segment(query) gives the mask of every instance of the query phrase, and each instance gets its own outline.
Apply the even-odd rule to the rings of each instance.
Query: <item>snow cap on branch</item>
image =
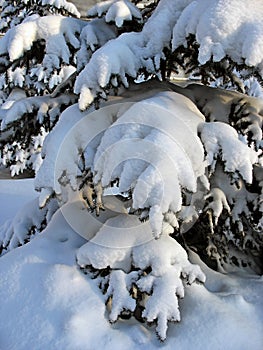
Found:
[[[68,18],[52,15],[54,16],[38,17],[34,16],[29,20],[9,30],[6,34],[0,41],[0,54],[2,55],[8,53],[11,62],[19,58],[27,51],[31,49],[34,42],[43,38],[46,42],[46,55],[55,55],[67,62],[68,62],[70,53],[69,51],[68,44],[72,45],[75,49],[79,48],[80,43],[75,34],[80,33],[82,28],[86,25],[86,22],[72,18]]]
[[[235,62],[239,64],[244,63],[249,66],[253,66],[257,67],[261,75],[263,75],[263,28],[262,24],[263,12],[263,4],[261,0],[253,0],[249,1],[243,0],[203,0],[201,1],[193,1],[185,8],[174,27],[172,44],[174,50],[181,45],[186,45],[186,39],[191,34],[195,35],[196,40],[199,45],[198,58],[200,64],[204,64],[211,59],[217,62],[228,56]]]
[[[0,3],[1,8],[0,21],[0,30],[6,30],[14,27],[19,24],[28,20],[28,16],[30,17],[33,13],[33,16],[44,16],[52,14],[61,14],[75,17],[80,18],[80,14],[75,5],[71,2],[64,0],[33,0],[35,1],[22,0],[14,2],[15,1],[2,0]]]
[[[222,153],[221,157],[225,164],[225,172],[235,173],[237,170],[246,182],[251,184],[253,179],[253,164],[257,163],[258,157],[256,152],[238,139],[238,134],[235,129],[225,123],[215,122],[206,123],[199,126],[200,136],[207,153],[207,159],[208,165],[214,168],[216,162],[219,157],[220,153]]]
[[[114,84],[115,79],[126,87],[128,86],[128,77],[136,78],[141,69],[145,69],[150,74],[159,74],[160,64],[161,59],[165,58],[163,51],[164,47],[169,47],[172,35],[172,31],[178,17],[185,5],[185,1],[178,2],[166,0],[162,0],[158,5],[154,14],[147,22],[140,33],[136,33],[132,32],[123,34],[116,39],[110,41],[95,53],[85,68],[76,79],[75,89],[75,93],[80,94],[79,106],[81,110],[85,109],[92,103],[95,98],[101,94],[110,83]],[[104,6],[104,3],[98,5]]]
[[[79,18],[80,16],[80,14],[75,5],[71,2],[64,0],[41,0],[41,2],[42,6],[47,5],[56,7],[58,9],[64,9],[71,14]],[[24,1],[25,3],[25,0]]]
[[[121,27],[124,21],[131,21],[133,18],[137,20],[142,21],[142,16],[140,12],[135,5],[134,5],[128,0],[109,0],[107,1],[99,2],[88,11],[87,16],[97,16],[101,17],[104,13],[106,22],[115,22],[117,27]]]

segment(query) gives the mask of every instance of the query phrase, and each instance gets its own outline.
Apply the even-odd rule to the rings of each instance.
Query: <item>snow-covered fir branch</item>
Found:
[[[0,22],[0,31],[2,32],[21,23],[25,20],[27,20],[27,17],[33,14],[36,14],[40,16],[44,16],[50,14],[56,14],[69,15],[75,17],[80,17],[80,14],[75,5],[71,2],[64,0],[23,0],[17,1],[1,0],[0,5],[1,9]]]

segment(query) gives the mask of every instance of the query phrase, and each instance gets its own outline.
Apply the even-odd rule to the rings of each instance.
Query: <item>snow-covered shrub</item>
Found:
[[[180,316],[177,298],[184,296],[183,278],[191,284],[196,279],[204,282],[205,278],[199,267],[191,264],[183,247],[169,236],[183,224],[181,211],[187,209],[192,213],[195,209],[195,197],[191,195],[198,192],[197,187],[200,183],[206,193],[208,182],[205,173],[204,153],[202,144],[197,135],[198,125],[204,123],[204,117],[189,99],[172,91],[157,92],[153,90],[151,96],[136,102],[132,98],[124,100],[120,103],[108,104],[97,111],[86,113],[85,118],[76,105],[65,111],[57,124],[47,138],[44,149],[46,158],[38,173],[36,180],[36,187],[41,190],[40,198],[41,206],[55,194],[59,198],[66,221],[81,235],[91,240],[78,251],[77,256],[78,264],[83,268],[89,266],[97,270],[109,269],[104,285],[107,290],[107,300],[111,299],[110,321],[115,322],[124,311],[133,314],[136,308],[145,308],[141,316],[149,323],[157,321],[156,331],[161,340],[165,340],[168,321],[180,321]],[[105,191],[110,190],[112,182],[123,201],[117,205],[113,195],[107,196]],[[104,216],[97,218],[91,213],[94,209],[98,215],[101,210],[105,210]],[[189,204],[183,201],[188,196]],[[190,137],[185,137],[186,129]],[[75,214],[78,206],[80,213]],[[167,289],[171,290],[168,298]],[[134,295],[129,294],[132,289]]]
[[[44,149],[45,160],[37,175],[36,186],[41,191],[40,202],[41,207],[54,195],[59,199],[66,220],[78,233],[89,241],[77,253],[78,264],[98,279],[99,286],[104,290],[110,310],[110,319],[113,323],[121,315],[133,315],[150,323],[156,320],[159,339],[166,339],[167,321],[180,321],[177,297],[183,297],[183,285],[181,280],[188,276],[189,284],[196,279],[204,282],[204,277],[200,270],[188,262],[186,250],[174,238],[183,239],[200,253],[206,249],[206,258],[216,262],[218,269],[228,269],[231,264],[254,269],[258,272],[262,267],[259,260],[262,244],[262,213],[261,196],[254,187],[260,185],[254,170],[261,167],[259,158],[261,150],[257,151],[254,146],[258,143],[260,124],[255,124],[255,134],[250,142],[241,139],[235,129],[227,123],[237,95],[227,91],[223,102],[221,90],[208,90],[221,111],[211,122],[206,122],[204,116],[190,99],[182,95],[190,96],[197,106],[202,104],[200,97],[207,88],[200,85],[183,89],[172,84],[150,82],[131,87],[121,98],[111,100],[98,110],[91,110],[83,115],[75,105],[63,113],[59,121],[47,138]],[[257,99],[258,109],[263,105]],[[248,212],[251,205],[255,211]],[[255,114],[256,103],[252,108]],[[168,289],[172,295],[166,295]]]

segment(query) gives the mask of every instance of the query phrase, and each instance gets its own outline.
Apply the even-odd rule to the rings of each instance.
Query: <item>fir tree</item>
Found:
[[[180,321],[178,298],[184,296],[184,282],[205,281],[205,277],[199,266],[190,263],[187,252],[194,249],[206,263],[224,272],[234,267],[262,272],[262,185],[262,124],[263,108],[261,82],[263,73],[262,24],[263,7],[261,1],[186,0],[137,1],[133,4],[127,0],[109,0],[97,4],[89,10],[90,21],[56,15],[28,17],[19,24],[11,27],[0,42],[2,107],[0,111],[2,123],[1,146],[3,163],[10,166],[13,174],[31,166],[38,171],[35,181],[36,189],[40,191],[39,202],[40,208],[33,220],[26,219],[26,225],[21,225],[21,214],[16,217],[12,226],[1,228],[2,251],[12,249],[28,240],[33,227],[40,231],[47,223],[59,204],[63,214],[74,229],[89,241],[76,252],[77,264],[98,281],[99,286],[104,292],[110,307],[109,320],[114,323],[119,317],[133,315],[138,319],[157,323],[156,331],[161,340],[165,340],[168,321]],[[191,78],[198,76],[204,84],[191,84],[183,88],[166,80],[180,69]],[[32,149],[40,149],[45,139],[41,157],[34,161]],[[138,78],[147,82],[138,84]]]

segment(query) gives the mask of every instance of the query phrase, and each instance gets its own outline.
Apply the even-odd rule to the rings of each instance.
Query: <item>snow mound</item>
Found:
[[[96,344],[97,349],[116,349],[120,350],[124,347],[134,350],[160,349],[163,345],[156,339],[153,327],[139,322],[134,318],[111,325],[105,317],[105,297],[99,292],[95,281],[84,275],[75,265],[76,250],[86,242],[69,227],[62,214],[59,210],[53,218],[48,229],[25,246],[16,249],[0,258],[0,295],[2,302],[0,308],[2,316],[0,320],[1,348],[21,350],[32,349],[46,350],[74,349],[85,350],[88,344]],[[185,285],[185,296],[183,300],[179,300],[182,316],[181,322],[175,325],[171,323],[168,332],[165,348],[169,350],[174,349],[175,344],[182,349],[190,349],[194,343],[197,350],[207,350],[213,348],[228,348],[234,350],[250,348],[260,350],[262,346],[262,315],[263,306],[262,301],[263,287],[262,278],[253,275],[221,274],[202,266],[207,278],[204,286],[199,284]],[[12,180],[12,188],[21,191],[21,182]],[[112,275],[113,286],[117,284],[114,280],[123,281],[122,275]],[[10,196],[7,192],[5,197],[0,197],[3,204]],[[192,253],[190,258],[197,263],[202,264]],[[150,281],[143,281],[144,288],[150,285]],[[131,281],[133,276],[126,279],[126,285]],[[7,187],[3,184],[2,188],[6,191]]]

